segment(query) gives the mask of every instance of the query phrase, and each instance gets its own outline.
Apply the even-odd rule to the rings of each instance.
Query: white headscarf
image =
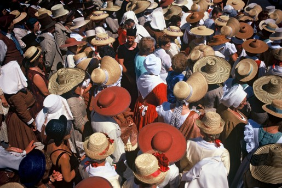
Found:
[[[7,94],[15,94],[22,89],[27,87],[27,80],[22,71],[17,61],[10,61],[9,63],[1,67],[0,78],[0,87],[6,95]]]
[[[225,87],[223,89],[224,92],[222,97],[220,101],[222,103],[227,107],[229,107],[234,106],[232,107],[237,108],[242,102],[247,95],[243,88],[240,84],[235,84],[237,85],[229,86],[225,85]]]
[[[161,69],[161,59],[154,54],[151,54],[147,56],[146,57],[144,61],[144,66],[147,71],[149,74],[160,75]]]
[[[162,31],[163,30],[166,28],[166,25],[164,17],[162,8],[160,7],[156,9],[152,12],[151,17],[152,15],[152,22],[151,20],[150,24],[153,29],[157,29]]]
[[[126,14],[125,12],[123,16],[120,24],[124,24],[125,21],[129,19],[130,19],[134,20],[135,24],[138,24],[138,20],[134,12],[132,11],[127,11]]]

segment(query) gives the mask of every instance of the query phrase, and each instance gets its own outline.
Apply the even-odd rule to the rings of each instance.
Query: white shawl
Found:
[[[146,73],[144,73],[138,78],[137,82],[137,86],[138,90],[140,93],[143,99],[145,99],[148,94],[158,85],[164,82],[158,74],[158,76],[154,75],[150,75]]]

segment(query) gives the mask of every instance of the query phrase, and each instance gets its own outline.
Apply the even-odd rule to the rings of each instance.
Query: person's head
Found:
[[[30,47],[25,51],[24,56],[26,70],[27,69],[30,67],[34,67],[38,66],[38,64],[43,62],[43,55],[41,49],[38,47],[32,46]]]
[[[144,61],[144,66],[148,73],[152,75],[160,75],[161,69],[161,59],[153,54],[151,54],[147,56],[146,57]]]
[[[75,54],[79,53],[78,52],[78,47],[76,44],[75,46],[71,46],[67,48],[69,51]]]
[[[165,36],[160,36],[158,39],[158,46],[163,49],[166,50],[166,51],[170,49],[170,41],[171,41],[169,37],[164,35]]]
[[[187,63],[187,58],[185,54],[183,53],[180,53],[176,54],[174,57],[173,55],[172,62],[172,68],[175,72],[182,73],[186,69],[188,64]]]
[[[246,98],[247,94],[244,90],[242,86],[239,84],[237,84],[233,86],[232,87],[225,90],[221,99],[220,102],[227,107],[231,107],[231,108],[240,110],[241,109],[246,105],[247,100]]]
[[[269,17],[268,11],[261,11],[258,15],[258,22],[257,20],[258,24],[260,21],[268,19]]]
[[[127,40],[127,44],[130,46],[132,46],[133,45],[136,38],[136,27],[135,29],[131,28],[132,29],[127,29],[127,36],[126,34],[127,38],[126,36]]]
[[[170,21],[170,26],[175,26],[180,27],[181,23],[181,17],[178,15],[173,15],[170,19],[169,23]]]
[[[39,23],[37,19],[35,18],[29,18],[28,20],[27,18],[26,25],[27,26],[29,30],[33,31],[35,33],[39,31]]]
[[[222,9],[218,7],[214,7],[211,14],[213,19],[215,19],[221,16],[222,14]]]
[[[154,38],[150,37],[143,37],[140,41],[138,45],[139,51],[139,55],[146,55],[146,56],[154,52],[155,48],[155,43],[156,43]]]
[[[135,24],[134,20],[132,19],[127,19],[124,23],[124,28],[126,29],[130,29],[134,28]]]
[[[236,109],[240,110],[244,108],[245,105],[247,105],[247,98],[246,96]]]
[[[115,51],[113,47],[106,45],[108,46],[103,46],[99,48],[99,54],[102,59],[104,56],[109,56],[113,58],[115,58]]]

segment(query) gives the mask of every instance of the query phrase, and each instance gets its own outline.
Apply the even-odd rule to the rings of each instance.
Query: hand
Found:
[[[37,127],[35,123],[35,121],[33,121],[33,123],[31,125],[33,131],[37,131]]]
[[[9,146],[6,150],[6,151],[13,152],[21,153],[24,151],[22,149],[14,147]]]
[[[25,149],[26,153],[27,154],[32,151],[35,147],[34,142],[34,140],[32,140]]]
[[[3,107],[8,108],[9,106],[9,105],[5,98],[3,98],[5,97],[1,98],[1,100]]]
[[[52,175],[51,175],[54,180],[57,181],[62,181],[63,180],[63,176],[60,172],[53,170],[53,171]]]

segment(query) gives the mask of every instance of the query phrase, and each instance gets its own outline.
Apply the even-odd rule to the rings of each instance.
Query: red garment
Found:
[[[118,37],[119,45],[124,45],[122,44],[126,43],[126,41],[127,33],[125,29],[121,28],[119,28],[118,31]]]
[[[134,113],[134,120],[137,127],[139,131],[146,125],[157,121],[158,115],[156,111],[156,106],[158,106],[167,101],[167,85],[163,83],[157,85],[146,97],[144,100],[140,94],[135,104]],[[144,116],[142,116],[142,112],[143,110],[142,105],[147,106],[147,109]]]

